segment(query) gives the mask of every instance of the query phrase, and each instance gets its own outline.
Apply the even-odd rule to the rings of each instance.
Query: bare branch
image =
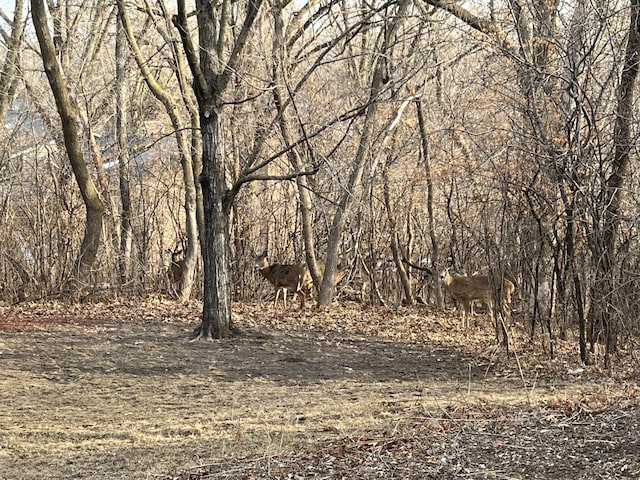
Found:
[[[428,4],[446,11],[476,30],[491,37],[503,47],[513,52],[514,50],[505,33],[500,23],[494,21],[481,18],[475,15],[457,3],[453,0],[423,0]]]
[[[174,26],[178,29],[183,45],[184,50],[194,79],[194,87],[201,95],[210,90],[206,79],[202,71],[194,43],[189,33],[188,26],[185,0],[177,0],[178,9],[178,13],[172,18]]]
[[[225,91],[232,74],[236,69],[238,63],[242,52],[243,51],[253,24],[254,23],[263,0],[249,0],[247,4],[247,11],[242,28],[234,45],[233,49],[219,83],[218,87],[221,91]]]

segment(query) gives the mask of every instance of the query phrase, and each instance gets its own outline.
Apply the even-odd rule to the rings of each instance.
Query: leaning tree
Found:
[[[52,90],[61,123],[66,151],[84,202],[86,211],[85,234],[77,256],[72,274],[66,288],[71,293],[77,293],[86,285],[100,248],[105,210],[105,205],[85,161],[78,126],[79,117],[70,94],[62,69],[57,57],[58,53],[52,39],[43,0],[31,0],[31,7],[32,18],[39,44],[45,72]]]

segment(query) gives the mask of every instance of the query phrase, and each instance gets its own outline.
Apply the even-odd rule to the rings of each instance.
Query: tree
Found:
[[[123,0],[117,0],[120,22],[141,73],[149,89],[162,104],[165,109],[173,127],[181,164],[185,188],[185,206],[187,247],[180,277],[180,297],[183,301],[191,297],[197,260],[198,246],[197,196],[194,175],[195,170],[192,152],[192,146],[196,141],[190,141],[190,136],[199,137],[197,117],[192,116],[191,128],[187,128],[180,114],[178,103],[171,93],[165,89],[154,76],[145,59],[134,34],[125,5]],[[173,50],[173,56],[176,67],[176,74],[180,82],[182,91],[188,97],[186,82],[186,69],[181,52]],[[161,10],[167,15],[168,9],[164,2],[160,2]],[[169,41],[170,45],[175,46],[175,42]],[[188,105],[190,100],[186,97],[185,101]]]
[[[386,54],[395,41],[395,36],[404,21],[404,15],[410,2],[403,0],[396,6],[397,10],[385,20],[386,24],[380,35],[380,40],[374,65],[368,95],[368,102],[364,110],[364,122],[358,148],[344,192],[337,206],[330,229],[327,248],[327,259],[322,283],[318,297],[318,305],[322,308],[328,308],[333,298],[335,278],[337,272],[338,254],[344,228],[356,198],[360,195],[362,178],[371,146],[374,124],[378,110],[380,98],[389,80],[389,71]]]
[[[49,30],[48,21],[44,6],[43,0],[31,0],[31,9],[33,22],[40,47],[43,65],[55,99],[63,130],[64,142],[69,159],[86,208],[86,220],[84,237],[75,262],[75,266],[66,289],[73,293],[78,294],[86,285],[93,265],[95,261],[100,247],[105,207],[84,160],[81,143],[77,127],[78,117],[64,78],[61,66],[57,59],[57,52]]]
[[[433,261],[437,267],[440,261],[440,246],[435,233],[434,210],[434,184],[431,166],[429,143],[427,136],[425,116],[422,101],[416,100],[415,104],[420,140],[420,149],[423,159],[425,171],[426,185],[427,227],[430,248]],[[437,268],[431,271],[432,282],[435,286],[436,306],[441,309],[444,307],[444,300],[442,290],[439,284],[440,273]]]
[[[120,254],[118,267],[121,287],[125,285],[128,280],[131,262],[133,233],[132,226],[133,207],[131,201],[130,158],[128,145],[129,105],[128,99],[129,93],[128,81],[127,77],[129,58],[127,54],[127,42],[122,23],[118,21],[116,27],[116,45],[115,49],[116,59],[116,139],[118,150],[119,184],[121,207],[120,238]]]
[[[222,120],[223,97],[236,70],[263,0],[247,0],[242,26],[235,38],[229,30],[230,17],[235,7],[230,0],[225,0],[217,5],[201,0],[196,0],[198,32],[198,49],[190,36],[185,0],[178,0],[178,13],[174,19],[174,25],[178,28],[193,77],[195,95],[198,102],[202,142],[202,158],[203,166],[199,181],[202,189],[204,221],[204,230],[201,242],[204,269],[203,316],[196,337],[205,339],[230,337],[232,331],[229,229],[229,218],[233,201],[242,183],[237,183],[230,189],[227,182],[225,144]]]
[[[617,104],[615,125],[613,134],[614,146],[613,157],[610,174],[603,186],[600,205],[603,210],[601,229],[602,233],[601,254],[598,263],[602,288],[597,293],[598,307],[597,314],[601,315],[605,331],[605,367],[610,368],[610,355],[616,350],[621,328],[616,312],[622,306],[615,304],[617,286],[614,275],[615,267],[615,258],[618,240],[623,193],[630,162],[630,152],[635,142],[631,138],[631,128],[635,95],[635,87],[640,66],[640,0],[631,0],[627,41],[624,63],[617,91]]]
[[[14,98],[16,89],[19,82],[18,68],[20,60],[20,50],[22,45],[24,8],[23,10],[23,0],[15,0],[14,17],[11,26],[11,33],[7,36],[4,31],[1,31],[7,45],[7,52],[0,73],[0,124],[4,125],[9,107]]]
[[[287,55],[292,46],[295,39],[299,37],[301,31],[301,27],[291,29],[293,38],[285,38],[283,3],[275,5],[273,10],[275,30],[273,39],[272,54],[273,67],[272,72],[274,101],[277,111],[278,125],[287,151],[287,155],[294,171],[303,171],[303,160],[297,144],[294,139],[291,132],[296,130],[292,125],[291,116],[287,108],[293,101],[293,97],[289,103],[285,100],[292,68],[288,63]],[[312,199],[311,190],[306,176],[301,176],[296,178],[301,213],[303,241],[305,246],[306,260],[314,284],[317,288],[322,280],[322,275],[317,264],[312,219]],[[296,22],[300,21],[301,15],[294,17]]]

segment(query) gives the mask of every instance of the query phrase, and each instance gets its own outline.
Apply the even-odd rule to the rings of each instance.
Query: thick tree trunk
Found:
[[[233,35],[228,30],[231,21],[230,16],[233,8],[230,0],[224,0],[218,4],[200,0],[196,0],[199,45],[193,42],[187,20],[186,0],[177,0],[178,14],[172,19],[178,29],[193,77],[193,86],[198,105],[201,130],[202,152],[202,172],[200,176],[202,195],[204,234],[201,239],[204,274],[204,294],[202,322],[197,332],[197,338],[226,338],[232,334],[229,223],[235,193],[231,192],[226,181],[226,163],[223,132],[220,118],[222,99],[232,76],[236,71],[253,25],[258,15],[262,0],[249,0],[246,5],[245,17],[232,46]],[[229,58],[223,59],[223,55],[230,51]]]
[[[200,179],[203,197],[204,217],[204,237],[201,242],[204,270],[204,290],[202,322],[196,333],[197,339],[230,338],[233,328],[231,310],[231,288],[229,231],[230,205],[226,197],[227,191],[224,146],[218,109],[212,108],[208,117],[201,117],[203,152],[203,169]]]

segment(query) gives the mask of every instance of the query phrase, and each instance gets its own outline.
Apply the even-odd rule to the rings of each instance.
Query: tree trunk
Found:
[[[67,282],[65,290],[78,295],[81,288],[86,286],[90,273],[95,262],[101,241],[104,212],[105,208],[84,160],[81,143],[77,127],[78,116],[71,100],[60,65],[57,60],[53,41],[50,34],[46,15],[43,0],[31,0],[32,18],[40,46],[45,71],[54,95],[58,112],[60,116],[66,150],[86,208],[86,225],[84,237],[75,264],[71,279]]]
[[[18,67],[20,59],[20,53],[22,42],[24,9],[22,0],[15,0],[14,18],[11,30],[11,36],[5,40],[7,51],[5,60],[0,73],[0,125],[4,125],[9,108],[14,98],[17,85],[18,85]]]
[[[204,219],[205,232],[201,243],[204,269],[204,290],[202,322],[196,333],[197,339],[230,338],[233,328],[231,310],[231,288],[229,232],[230,204],[226,196],[227,190],[224,145],[221,129],[219,111],[215,108],[211,108],[209,117],[201,116],[203,152],[203,170],[200,180],[203,195]]]
[[[586,344],[586,320],[584,308],[584,304],[583,289],[578,270],[576,258],[575,237],[575,199],[577,192],[572,190],[572,198],[569,199],[563,182],[567,180],[563,177],[559,177],[558,186],[563,204],[564,208],[566,227],[564,243],[566,250],[566,267],[571,273],[574,289],[575,304],[578,316],[579,338],[579,347],[581,360],[586,364],[588,361],[588,354]],[[577,182],[569,182],[575,190]]]
[[[368,106],[366,110],[363,128],[353,166],[343,195],[338,205],[329,233],[326,264],[323,279],[318,297],[318,306],[325,309],[330,306],[333,296],[339,249],[342,235],[347,218],[355,201],[360,195],[361,183],[371,142],[371,137],[378,108],[378,100],[384,86],[388,79],[387,65],[384,54],[390,48],[395,36],[396,30],[402,25],[404,12],[409,2],[403,0],[398,7],[398,14],[390,17],[388,28],[385,33],[375,65],[371,82]]]
[[[429,149],[429,145],[427,137],[426,126],[421,100],[415,100],[421,143],[421,147],[425,169],[428,231],[431,245],[431,256],[433,265],[439,265],[440,261],[440,253],[439,244],[436,237],[435,228],[433,202],[434,197],[433,190],[433,176],[431,170],[431,166]],[[439,279],[440,273],[439,268],[433,268],[431,273],[432,279],[432,283],[436,299],[436,304],[439,310],[444,310],[444,297]]]
[[[197,48],[191,37],[188,24],[185,0],[178,0],[178,13],[172,20],[178,29],[193,77],[193,88],[198,101],[202,147],[202,172],[200,176],[203,204],[204,235],[201,240],[204,274],[203,310],[202,321],[197,331],[197,338],[228,338],[232,332],[229,221],[236,190],[229,189],[226,179],[226,162],[221,117],[222,97],[240,61],[254,23],[263,0],[249,0],[246,5],[245,17],[233,44],[232,32],[228,31],[231,20],[229,16],[232,8],[230,0],[224,0],[219,4],[196,0],[196,4],[199,42]],[[228,59],[222,57],[230,51]]]
[[[131,264],[132,244],[133,237],[132,232],[132,209],[130,189],[130,178],[129,151],[127,138],[128,134],[128,115],[129,111],[128,100],[128,84],[127,73],[128,55],[126,37],[120,20],[118,18],[116,28],[116,76],[117,80],[116,91],[116,140],[118,148],[119,183],[121,205],[120,224],[120,255],[118,261],[118,269],[120,285],[122,287],[127,283]]]
[[[274,9],[274,16],[275,32],[272,51],[273,71],[273,82],[275,86],[273,89],[274,103],[278,111],[278,123],[287,152],[287,156],[294,172],[303,172],[303,163],[297,146],[293,146],[293,141],[290,131],[290,118],[282,94],[285,89],[284,85],[287,80],[283,71],[282,61],[284,56],[281,52],[285,49],[284,30],[282,15],[282,8]],[[316,258],[312,212],[312,200],[308,181],[305,175],[296,177],[302,224],[302,234],[306,260],[315,287],[319,290],[323,274],[318,267]]]
[[[634,90],[639,68],[640,56],[640,0],[632,0],[630,8],[630,21],[624,65],[617,93],[618,102],[614,132],[614,156],[611,175],[607,180],[602,197],[604,210],[603,221],[603,253],[599,263],[602,286],[600,292],[602,321],[605,331],[605,368],[610,367],[610,356],[616,349],[620,327],[616,318],[615,291],[617,283],[614,278],[614,266],[619,225],[623,185],[628,172],[630,150],[633,146],[630,139],[631,123],[633,118]]]

